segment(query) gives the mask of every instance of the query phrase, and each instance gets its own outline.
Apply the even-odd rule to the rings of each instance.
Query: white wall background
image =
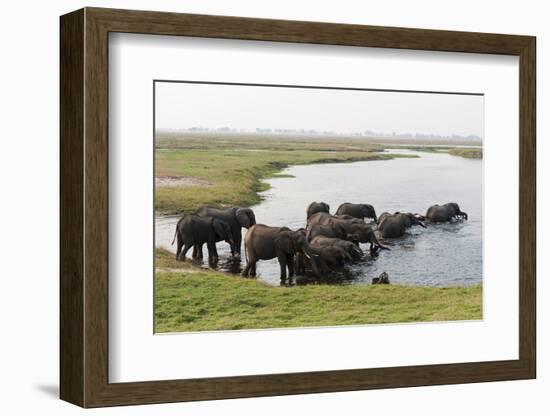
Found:
[[[545,143],[543,127],[545,112],[544,104],[550,97],[547,86],[545,61],[550,55],[550,29],[545,2],[532,0],[516,1],[478,1],[464,0],[459,3],[432,1],[311,1],[283,0],[264,2],[249,0],[234,0],[223,2],[212,0],[162,0],[88,1],[53,0],[48,2],[24,1],[4,3],[0,19],[2,62],[0,69],[0,119],[2,123],[0,161],[0,188],[2,192],[0,239],[0,271],[0,319],[3,341],[0,345],[0,409],[3,414],[77,414],[83,410],[58,400],[58,161],[59,15],[84,6],[96,6],[287,19],[536,35],[538,39],[538,189],[539,235],[538,302],[539,358],[537,380],[345,393],[312,395],[134,407],[87,411],[87,414],[185,414],[202,415],[213,414],[268,415],[314,413],[318,415],[379,413],[420,415],[515,414],[544,415],[549,409],[550,362],[545,356],[550,330],[542,331],[548,309],[542,304],[550,298],[550,285],[545,285],[543,273],[543,233],[550,232],[549,223],[542,218],[543,206],[548,210],[548,195],[542,193],[549,171],[541,165],[550,162],[550,146]],[[32,240],[32,233],[40,233],[40,239]]]

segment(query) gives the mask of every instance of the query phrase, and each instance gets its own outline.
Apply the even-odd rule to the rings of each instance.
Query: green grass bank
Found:
[[[155,306],[155,332],[174,332],[324,326],[466,320],[482,320],[482,285],[466,287],[452,287],[446,288],[386,285],[343,286],[339,285],[313,285],[293,287],[274,287],[254,279],[249,279],[200,268],[190,262],[176,262],[173,254],[163,249],[156,250]]]

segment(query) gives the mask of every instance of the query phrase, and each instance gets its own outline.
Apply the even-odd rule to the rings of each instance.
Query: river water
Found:
[[[479,284],[482,279],[482,160],[468,159],[441,153],[420,152],[398,149],[391,153],[418,154],[419,158],[400,158],[389,160],[297,166],[290,167],[281,172],[294,177],[268,179],[271,189],[261,194],[264,201],[253,207],[257,222],[274,226],[287,226],[293,229],[305,227],[307,205],[313,201],[323,201],[329,203],[332,214],[342,202],[368,203],[374,206],[378,215],[385,211],[415,212],[424,214],[430,205],[457,202],[469,217],[468,221],[445,224],[428,224],[427,228],[413,227],[401,238],[383,240],[384,244],[390,247],[392,251],[380,251],[378,257],[372,258],[367,254],[362,261],[345,267],[342,271],[336,272],[332,283],[349,284],[370,284],[373,278],[384,272],[388,273],[391,283],[397,284],[431,286],[449,286]],[[176,217],[156,217],[156,244],[174,251],[176,247],[170,245],[175,229]],[[274,259],[269,261],[259,261],[257,267],[258,278],[274,285],[280,284],[278,261]],[[231,260],[227,244],[223,242],[217,244],[220,257],[218,268],[225,272],[239,273],[244,265],[244,260],[240,263]],[[308,278],[298,278],[297,283],[308,283]],[[202,266],[207,267],[206,258]],[[365,244],[365,254],[369,250]]]

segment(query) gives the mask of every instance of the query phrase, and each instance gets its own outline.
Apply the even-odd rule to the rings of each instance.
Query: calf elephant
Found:
[[[371,255],[376,253],[377,249],[382,249],[391,250],[384,246],[378,241],[372,228],[362,220],[355,218],[342,218],[325,213],[315,213],[308,221],[307,229],[308,231],[318,224],[321,225],[340,225],[347,235],[356,235],[358,243],[370,243],[370,249]]]
[[[308,205],[306,213],[307,213],[307,219],[308,219],[314,214],[318,212],[324,212],[329,213],[330,209],[330,205],[324,202],[313,202]]]
[[[241,246],[242,236],[241,229],[243,227],[248,229],[256,223],[255,215],[251,208],[237,208],[235,207],[222,209],[207,207],[203,207],[196,211],[196,215],[212,217],[224,221],[229,225],[234,243],[231,253],[233,257],[240,257],[241,253]]]
[[[459,218],[467,220],[468,216],[466,212],[461,211],[459,205],[453,202],[442,205],[434,205],[430,207],[427,211],[425,216],[428,221],[436,223],[439,222],[449,222],[455,219],[459,219]]]
[[[382,215],[377,227],[377,231],[382,238],[394,238],[402,236],[406,230],[414,225],[418,225],[424,228],[425,227],[420,218],[423,218],[411,213],[401,213],[397,212],[393,214]]]
[[[374,207],[368,204],[358,204],[346,202],[340,205],[336,211],[336,215],[348,215],[359,219],[372,218],[376,223],[377,219]]]
[[[245,236],[245,251],[247,263],[242,273],[243,276],[256,276],[256,264],[258,260],[266,260],[277,258],[280,266],[280,277],[283,282],[287,277],[287,268],[290,279],[294,276],[294,256],[298,253],[302,253],[307,256],[312,260],[312,266],[316,274],[320,276],[319,261],[318,255],[314,253],[307,241],[302,230],[293,231],[286,227],[273,227],[261,224],[255,224],[247,232]]]
[[[176,260],[185,261],[186,254],[189,249],[194,246],[202,247],[203,244],[207,244],[210,266],[215,265],[218,259],[218,254],[216,248],[216,242],[221,241],[226,241],[233,247],[234,242],[230,227],[227,223],[216,218],[210,217],[202,217],[191,214],[186,214],[178,221],[172,243],[177,239],[177,243]]]

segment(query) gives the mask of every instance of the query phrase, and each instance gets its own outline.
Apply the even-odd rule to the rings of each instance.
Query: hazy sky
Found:
[[[300,88],[218,85],[156,82],[156,129],[183,129],[193,127],[219,128],[224,127],[253,130],[257,128],[302,129],[342,133],[361,132],[368,130],[380,133],[417,133],[443,135],[475,135],[483,137],[483,97],[466,95],[365,91],[327,90]]]

